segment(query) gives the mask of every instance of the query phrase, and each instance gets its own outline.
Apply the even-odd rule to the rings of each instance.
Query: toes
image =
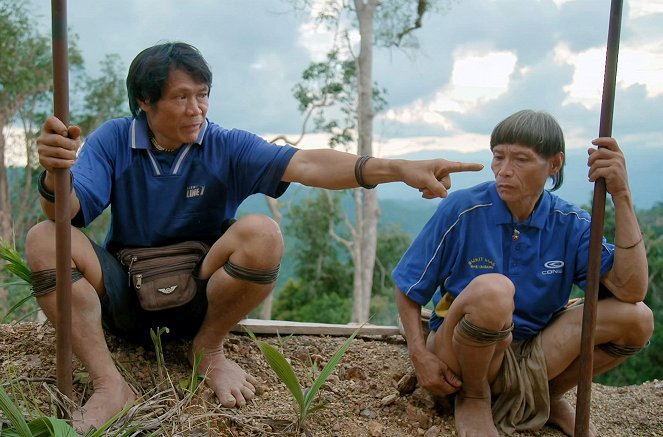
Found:
[[[232,393],[236,400],[236,402],[235,406],[238,407],[242,407],[246,405],[246,400],[243,394],[241,389],[239,390],[233,390]]]
[[[258,380],[252,375],[247,373],[245,377],[247,382],[253,386],[255,386],[258,384]]]
[[[255,390],[252,385],[250,388],[245,385],[240,390],[242,395],[245,400],[250,400],[254,398],[255,396]]]
[[[219,396],[217,395],[222,406],[228,408],[232,408],[236,406],[237,402],[236,398],[229,393]]]

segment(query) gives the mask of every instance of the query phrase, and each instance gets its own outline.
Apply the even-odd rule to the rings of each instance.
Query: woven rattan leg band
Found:
[[[49,269],[47,270],[38,271],[32,273],[31,281],[32,285],[32,295],[35,297],[40,297],[55,291],[56,287],[56,269]],[[71,268],[71,281],[73,283],[83,278],[82,272],[75,268]]]
[[[248,268],[236,265],[228,260],[223,267],[226,272],[233,278],[263,285],[275,282],[279,274],[280,265],[279,265],[273,269],[267,270]]]
[[[643,347],[637,346],[632,346],[618,345],[614,343],[605,343],[598,345],[598,348],[609,355],[616,357],[620,357],[631,356],[636,354],[646,347],[647,347],[649,343]]]
[[[467,337],[480,343],[493,344],[508,338],[514,326],[513,323],[507,329],[495,331],[479,327],[475,325],[467,319],[467,316],[463,316],[458,325],[458,329]]]

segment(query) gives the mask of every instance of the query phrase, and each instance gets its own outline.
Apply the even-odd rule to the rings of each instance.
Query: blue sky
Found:
[[[374,155],[387,157],[426,151],[471,152],[487,149],[489,132],[499,120],[521,108],[547,110],[557,118],[565,131],[568,149],[586,148],[598,131],[610,2],[606,0],[450,0],[444,12],[429,14],[416,34],[421,48],[410,52],[381,49],[375,50],[374,79],[388,90],[388,109],[376,117],[374,128]],[[198,47],[211,65],[214,76],[209,117],[220,125],[245,129],[266,136],[299,133],[302,119],[291,91],[302,71],[313,60],[320,60],[328,47],[330,36],[305,13],[294,13],[286,0],[193,0],[186,2],[170,0],[68,0],[68,22],[72,33],[77,33],[88,71],[94,76],[104,55],[118,52],[126,68],[142,48],[164,41],[183,40]],[[624,0],[613,131],[628,156],[629,149],[648,150],[659,156],[663,150],[663,0]],[[50,3],[33,0],[44,23],[43,32],[50,32]],[[326,147],[325,139],[311,134],[303,147]]]

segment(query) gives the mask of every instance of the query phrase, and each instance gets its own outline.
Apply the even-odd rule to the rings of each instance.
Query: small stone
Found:
[[[368,433],[370,437],[382,437],[383,435],[383,426],[379,423],[374,421],[370,421],[368,425]]]
[[[394,393],[389,395],[388,395],[381,399],[381,405],[383,406],[387,406],[392,404],[396,402],[396,400],[400,397],[398,393]]]
[[[417,381],[416,375],[413,373],[406,373],[398,382],[397,387],[400,394],[403,395],[412,393],[415,390]]]
[[[377,417],[376,413],[370,409],[366,408],[366,409],[361,410],[360,415],[369,419],[373,419]]]

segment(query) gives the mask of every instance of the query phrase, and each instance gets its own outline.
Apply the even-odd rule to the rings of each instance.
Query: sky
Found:
[[[422,28],[415,32],[420,48],[412,51],[376,49],[374,53],[374,80],[387,90],[388,109],[377,115],[374,124],[374,155],[388,157],[423,151],[471,152],[487,149],[491,128],[511,113],[526,108],[545,110],[556,117],[565,132],[567,149],[587,148],[598,133],[610,4],[608,0],[448,0],[443,10],[426,15]],[[102,59],[109,53],[119,54],[126,69],[139,50],[163,41],[186,41],[199,48],[211,66],[214,76],[208,118],[224,127],[245,129],[269,138],[279,134],[298,135],[303,120],[291,91],[310,62],[321,60],[329,47],[330,33],[315,24],[310,14],[294,11],[287,0],[191,0],[186,2],[171,0],[68,0],[68,21],[71,33],[77,34],[88,72],[94,76]],[[663,0],[624,0],[613,127],[613,133],[627,153],[630,148],[663,153]],[[32,0],[36,12],[41,15],[45,33],[50,31],[50,1]],[[302,147],[326,147],[325,140],[313,134],[306,139]]]

